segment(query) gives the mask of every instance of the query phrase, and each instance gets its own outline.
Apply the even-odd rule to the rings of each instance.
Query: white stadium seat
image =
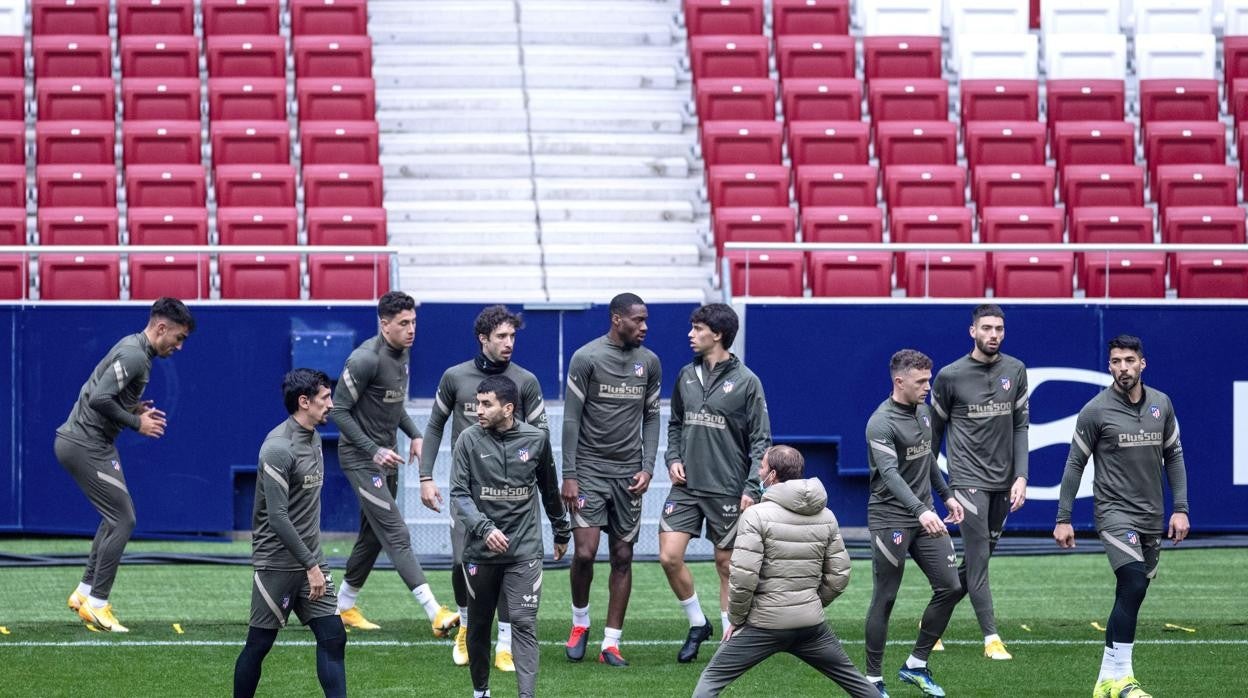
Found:
[[[860,3],[866,35],[903,35],[924,36],[931,35],[940,36],[942,32],[942,0],[870,0]]]
[[[1134,0],[1134,29],[1136,34],[1177,33],[1205,34],[1213,32],[1213,9],[1211,0]]]
[[[1035,34],[1020,33],[1016,34],[967,34],[959,36],[957,45],[959,74],[962,79],[1021,79],[1034,80],[1038,78],[1038,38]]]
[[[1216,39],[1213,34],[1140,34],[1135,37],[1135,67],[1139,79],[1179,78],[1216,78]]]
[[[1120,33],[1106,34],[1073,34],[1046,35],[1045,58],[1046,75],[1048,79],[1089,78],[1126,79],[1127,38]]]
[[[947,0],[951,15],[951,26],[953,39],[963,34],[1023,34],[1029,32],[1029,0]]]
[[[25,27],[26,5],[25,0],[0,0],[0,35],[9,36],[20,36],[25,34]]]
[[[1050,35],[1075,33],[1086,34],[1113,34],[1121,31],[1120,12],[1121,8],[1119,0],[1043,0],[1042,5],[1042,29],[1047,40]]]
[[[1233,36],[1248,35],[1248,0],[1225,0],[1224,9],[1224,32],[1226,36]]]

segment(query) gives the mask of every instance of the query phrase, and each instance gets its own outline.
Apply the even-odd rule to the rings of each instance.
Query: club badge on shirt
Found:
[[[723,385],[723,392],[727,394],[727,393],[731,393],[735,386],[734,381],[725,381]]]
[[[926,414],[922,416],[924,424],[927,428],[931,428],[930,416]]]
[[[115,460],[111,460],[111,464],[114,470],[120,472],[121,468],[119,461]]]
[[[529,460],[530,456],[529,450],[526,448],[520,448],[517,452],[518,459],[522,462],[526,462]]]
[[[1006,391],[1009,391],[1011,387],[1011,381],[1008,377],[1004,377],[1004,376],[999,378],[1002,389]]]
[[[894,530],[892,534],[892,540],[895,545],[901,545],[904,540],[904,533],[900,530]]]
[[[372,476],[372,482],[375,488],[382,488],[384,480],[379,476]]]
[[[634,363],[633,372],[636,377],[644,377],[645,373],[645,369],[644,364],[640,363]]]
[[[1160,420],[1161,418],[1161,412],[1159,406],[1155,404],[1149,405],[1149,412],[1155,419]]]

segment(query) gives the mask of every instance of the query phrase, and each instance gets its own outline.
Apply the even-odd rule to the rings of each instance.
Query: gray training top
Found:
[[[410,352],[408,348],[396,349],[390,346],[380,334],[364,342],[351,353],[333,394],[334,406],[330,414],[340,431],[339,448],[340,463],[344,470],[373,468],[372,458],[380,448],[394,449],[397,444],[397,430],[401,429],[411,439],[421,436],[404,408],[408,390]]]
[[[653,474],[659,436],[661,366],[658,356],[644,346],[627,349],[611,341],[607,334],[584,345],[573,354],[568,372],[563,429],[562,453],[563,478],[590,476],[606,478],[631,477],[641,470]]]
[[[1002,352],[992,363],[979,362],[967,355],[941,369],[935,379],[931,395],[934,449],[938,454],[943,437],[948,457],[950,484],[957,489],[976,488],[992,491],[1008,491],[1017,477],[1027,478],[1029,451],[1028,437],[1029,417],[1027,373],[1023,362]]]
[[[1060,489],[1057,523],[1068,523],[1083,471],[1090,457],[1095,457],[1094,480],[1095,520],[1097,531],[1130,528],[1146,534],[1159,535],[1165,530],[1164,513],[1163,469],[1170,484],[1175,512],[1188,513],[1186,472],[1179,430],[1170,397],[1145,385],[1141,402],[1133,405],[1124,393],[1111,386],[1103,390],[1083,407],[1079,413]]]
[[[930,409],[926,404],[907,406],[896,402],[890,397],[878,406],[869,419],[866,430],[870,471],[868,513],[868,528],[876,528],[917,525],[917,519],[924,511],[935,511],[932,494],[934,488],[944,502],[951,493],[940,472],[932,447],[932,433]]]
[[[78,442],[112,444],[124,427],[138,431],[141,423],[140,416],[133,411],[140,403],[142,394],[149,380],[152,362],[155,352],[143,331],[120,339],[96,366],[80,390],[79,395],[66,421],[55,431],[59,435]]]
[[[285,571],[306,570],[325,562],[319,541],[321,504],[320,499],[324,473],[324,465],[319,432],[304,428],[292,416],[269,432],[260,449],[253,515],[252,565],[257,569]]]

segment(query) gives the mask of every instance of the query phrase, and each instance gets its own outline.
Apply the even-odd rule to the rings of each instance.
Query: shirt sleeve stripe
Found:
[[[1165,442],[1163,447],[1168,448],[1178,441],[1180,434],[1179,426],[1176,422],[1174,432]]]
[[[357,386],[353,377],[348,369],[344,368],[342,375],[342,378],[348,389],[351,395],[353,400],[359,401],[359,395]]]
[[[936,410],[942,419],[948,419],[948,415],[944,409],[940,405],[936,400],[931,403],[931,407]]]
[[[441,411],[449,414],[450,410],[448,406],[444,402],[440,394],[435,396],[435,404]]]
[[[579,399],[583,401],[585,400],[585,394],[576,383],[572,381],[568,381],[567,385],[570,391],[576,394]]]
[[[284,490],[289,491],[289,484],[283,476],[274,468],[266,462],[263,465],[264,472],[279,484]]]
[[[1079,447],[1085,455],[1090,457],[1092,454],[1090,449],[1084,442],[1080,437],[1077,432],[1072,436],[1073,443]]]
[[[544,403],[540,400],[535,407],[526,417],[526,423],[532,423],[544,410]]]
[[[892,448],[884,444],[874,441],[869,441],[870,445],[872,449],[896,458],[896,451]]]

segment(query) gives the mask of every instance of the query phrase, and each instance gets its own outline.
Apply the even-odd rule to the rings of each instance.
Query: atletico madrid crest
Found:
[[[281,608],[285,609],[289,608],[291,598],[289,594],[282,597],[281,602]]]
[[[1129,544],[1134,545],[1138,544],[1138,534],[1134,531],[1128,531],[1126,534],[1126,539]]]
[[[1156,419],[1159,420],[1161,419],[1161,413],[1158,405],[1152,404],[1154,405],[1150,405],[1149,410],[1150,414]]]
[[[675,506],[674,502],[668,500],[665,504],[663,509],[664,515],[669,515],[673,513]]]
[[[577,500],[577,508],[579,509],[585,507],[586,499],[585,495],[578,495]]]
[[[923,420],[926,427],[930,428],[931,427],[930,416],[926,414],[923,415]]]
[[[530,456],[528,448],[522,448],[517,450],[517,455],[518,459],[522,462],[527,462]]]
[[[1011,387],[1011,380],[1007,377],[1000,377],[1000,382],[1002,389],[1008,391]]]
[[[895,530],[892,534],[892,539],[895,545],[901,545],[904,539],[904,533],[900,530]]]
[[[379,476],[372,476],[372,482],[375,488],[382,488],[384,480]]]
[[[115,460],[111,460],[111,464],[114,470],[116,471],[120,471],[121,467],[119,461]]]
[[[731,393],[735,386],[734,381],[725,381],[723,385],[723,393]]]
[[[644,377],[645,373],[645,369],[644,364],[640,363],[635,363],[633,368],[633,372],[636,377]]]
[[[470,576],[474,576],[477,574],[478,568],[476,564],[469,564],[467,567],[467,571]]]

